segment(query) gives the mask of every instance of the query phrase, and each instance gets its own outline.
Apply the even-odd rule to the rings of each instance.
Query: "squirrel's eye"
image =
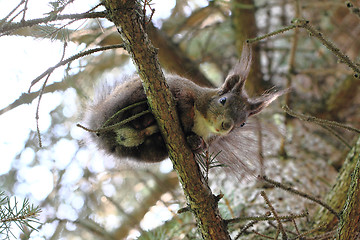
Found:
[[[225,98],[227,97],[223,97],[219,99],[219,103],[223,105],[225,105],[227,99]]]
[[[247,123],[244,122],[239,126],[242,127]]]

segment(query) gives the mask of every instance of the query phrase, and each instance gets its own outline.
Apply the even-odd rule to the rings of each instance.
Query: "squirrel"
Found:
[[[187,79],[176,75],[165,76],[167,83],[176,103],[176,109],[188,143],[194,153],[198,153],[207,148],[219,139],[223,139],[244,126],[248,118],[258,113],[278,97],[288,90],[274,91],[255,98],[250,98],[244,89],[244,85],[250,69],[252,55],[250,47],[244,47],[242,55],[240,60],[226,78],[222,86],[218,88],[210,88],[202,87]],[[95,129],[91,134],[92,140],[97,144],[98,148],[117,158],[128,158],[143,162],[160,162],[168,157],[166,146],[154,117],[146,104],[146,98],[140,78],[135,76],[105,91],[90,107],[87,113],[86,121],[90,129]],[[117,128],[117,124],[124,120],[128,121]],[[132,120],[131,116],[139,115]]]

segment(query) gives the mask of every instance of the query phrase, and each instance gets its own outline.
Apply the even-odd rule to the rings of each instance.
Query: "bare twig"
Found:
[[[35,119],[36,117],[37,133],[39,142],[39,146],[42,147],[41,134],[40,135],[39,124],[39,109],[42,96],[48,80],[53,71],[57,68],[83,56],[91,54],[98,51],[102,51],[104,50],[122,47],[124,46],[122,44],[103,47],[89,50],[75,55],[65,60],[63,60],[65,53],[65,49],[67,44],[65,42],[64,47],[64,51],[62,56],[60,62],[53,67],[50,68],[34,80],[32,82],[28,92],[30,93],[32,86],[42,79],[43,77],[48,76],[45,80],[39,93],[39,98],[36,111],[36,114]],[[87,128],[83,127],[81,127],[85,129]]]
[[[274,207],[272,205],[265,192],[266,191],[261,191],[260,194],[264,199],[267,205],[269,206],[270,210],[275,218],[278,224],[278,228],[281,232],[282,236],[282,239],[285,240],[287,239],[287,236],[283,226]]]
[[[32,81],[30,86],[28,92],[30,92],[32,87],[33,86],[44,77],[50,73],[52,73],[55,69],[68,63],[77,59],[96,52],[103,51],[111,49],[120,48],[124,48],[124,45],[122,44],[116,44],[118,45],[113,45],[102,47],[97,48],[88,50],[77,54],[70,57],[64,60],[59,62],[59,63],[52,67],[51,67]]]
[[[249,43],[253,43],[264,39],[278,34],[283,33],[292,29],[296,28],[296,26],[294,25],[289,25],[291,26],[284,27],[280,29],[264,35],[262,36],[251,39],[247,39],[246,42]]]
[[[38,102],[37,105],[35,117],[36,121],[36,129],[38,137],[39,145],[40,148],[42,148],[42,143],[40,131],[39,126],[39,110],[40,104],[43,94],[46,84],[51,74],[50,72],[45,80],[43,85],[40,91],[39,96]]]
[[[245,225],[240,231],[234,239],[235,240],[236,240],[248,229],[258,222],[259,221],[253,220],[255,221],[252,221]]]
[[[40,103],[42,96],[44,92],[45,86],[46,88],[47,82],[48,80],[51,75],[52,71],[50,72],[49,72],[45,81],[44,82],[39,94],[39,97],[36,112],[36,120],[37,132],[39,143],[40,148],[42,147],[41,134],[40,135],[39,124],[39,111]],[[65,55],[65,51],[67,46],[67,44],[65,41],[63,48],[63,53],[61,57],[60,61],[63,61]]]
[[[334,44],[324,37],[322,33],[309,24],[309,21],[302,19],[293,19],[290,26],[284,27],[280,29],[262,36],[247,40],[248,43],[253,43],[264,39],[290,30],[296,28],[303,28],[307,30],[313,36],[314,36],[319,39],[321,43],[338,57],[341,61],[342,62],[346,64],[355,72],[354,76],[359,79],[360,75],[360,68],[357,64],[350,60],[348,56],[341,52],[339,48],[337,48]]]
[[[25,21],[25,18],[26,12],[28,8],[27,9],[28,1],[29,0],[25,0],[25,4],[23,10],[23,16],[21,21],[23,21],[21,22]]]
[[[150,110],[145,110],[126,119],[122,121],[115,124],[111,125],[107,127],[102,127],[98,129],[93,130],[83,126],[81,124],[77,124],[77,126],[89,132],[99,133],[108,131],[119,128],[119,127],[124,125],[129,122],[142,116],[148,113],[150,113]]]
[[[254,230],[252,232],[257,235],[267,239],[274,239],[274,238],[267,236],[258,232]]]
[[[317,198],[308,194],[302,192],[298,190],[294,189],[279,182],[273,181],[275,180],[270,179],[265,176],[259,178],[275,186],[291,193],[298,195],[302,197],[310,200],[317,203],[325,208],[333,214],[339,219],[339,214],[332,208],[329,205]]]
[[[147,103],[147,101],[145,100],[130,105],[124,108],[123,108],[118,111],[113,115],[103,124],[101,128],[97,129],[90,129],[80,124],[77,124],[77,126],[89,132],[97,133],[109,131],[120,127],[121,126],[150,112],[150,110],[146,110],[132,116],[126,119],[112,125],[108,126],[109,123],[113,120],[120,114],[128,110],[143,104]]]
[[[347,130],[352,131],[358,133],[360,133],[360,130],[356,128],[340,123],[333,121],[326,120],[317,118],[312,116],[305,115],[303,114],[297,113],[293,111],[286,105],[285,104],[282,108],[285,112],[294,117],[298,118],[303,121],[314,122],[320,125],[324,125],[332,127],[336,127],[343,128]]]
[[[1,20],[1,22],[5,22],[19,7],[25,2],[25,0],[21,0],[19,4],[12,10],[11,10],[7,16]]]
[[[292,22],[295,26],[303,28],[307,30],[311,33],[311,35],[317,37],[323,45],[336,55],[339,59],[350,67],[355,73],[355,77],[359,77],[360,75],[360,67],[355,64],[355,63],[351,61],[349,57],[340,51],[341,50],[334,45],[334,44],[324,37],[322,33],[309,24],[309,21],[302,19],[294,19]]]
[[[297,239],[302,239],[302,237],[303,237],[310,234],[315,232],[323,228],[325,226],[321,225],[319,226],[314,228],[308,231],[304,232],[297,236]]]
[[[301,234],[300,233],[298,227],[294,218],[291,220],[293,222],[297,235]],[[292,214],[291,215],[292,217]]]
[[[339,134],[334,130],[331,128],[325,125],[319,125],[323,128],[328,131],[337,138],[338,138],[339,142],[340,141],[350,149],[353,147]]]
[[[269,215],[265,215],[263,216],[244,216],[236,218],[226,220],[224,221],[228,224],[231,224],[236,223],[242,221],[246,221],[250,220],[257,221],[271,221],[276,220],[275,217],[270,217]],[[304,212],[300,214],[294,214],[283,216],[276,216],[281,220],[291,220],[308,216],[308,212]]]

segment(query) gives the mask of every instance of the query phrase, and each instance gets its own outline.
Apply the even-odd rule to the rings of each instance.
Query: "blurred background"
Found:
[[[86,132],[75,125],[81,123],[86,106],[92,100],[96,86],[106,81],[111,81],[136,72],[128,53],[122,49],[102,51],[76,60],[56,69],[48,79],[39,106],[39,127],[42,145],[40,149],[37,133],[36,115],[40,91],[46,78],[34,85],[28,93],[32,80],[60,61],[87,49],[121,43],[121,38],[113,24],[104,18],[48,22],[4,32],[0,36],[0,61],[2,85],[0,89],[0,188],[8,195],[22,199],[26,198],[43,209],[38,219],[43,224],[27,236],[14,228],[12,238],[37,239],[199,239],[191,213],[177,214],[178,209],[187,205],[169,159],[157,164],[136,164],[108,157],[86,141]],[[250,96],[256,96],[273,87],[281,89],[291,87],[291,92],[274,103],[254,121],[257,130],[245,142],[239,143],[239,152],[252,148],[264,161],[261,171],[277,180],[286,182],[322,198],[331,187],[350,147],[355,143],[358,135],[341,129],[336,129],[343,141],[316,124],[304,122],[287,116],[280,107],[285,104],[295,111],[359,128],[360,80],[353,77],[354,72],[304,29],[293,29],[253,44],[254,55],[252,71],[245,86]],[[257,37],[289,25],[293,18],[304,18],[352,60],[358,63],[360,47],[360,16],[351,12],[345,1],[247,0],[152,0],[150,5],[155,11],[147,25],[148,34],[155,47],[159,48],[159,59],[165,72],[184,76],[203,86],[219,86],[241,55],[241,50],[246,39]],[[259,195],[261,188],[253,177],[240,169],[234,171],[239,177],[233,177],[220,169],[209,178],[214,194],[224,193],[219,207],[224,218],[263,214],[266,207]],[[74,0],[51,2],[44,0],[26,1],[27,8],[25,20],[68,14],[105,11],[104,6],[97,6],[99,1]],[[277,190],[270,189],[270,197],[276,200],[278,212],[285,214],[310,209],[310,218],[318,206]],[[0,18],[4,19],[21,1],[0,1]],[[5,20],[22,21],[24,5],[21,5]],[[250,233],[239,239],[258,239]],[[235,237],[241,224],[230,229]],[[267,224],[256,227],[266,232]],[[151,16],[151,9],[147,7],[146,14]]]

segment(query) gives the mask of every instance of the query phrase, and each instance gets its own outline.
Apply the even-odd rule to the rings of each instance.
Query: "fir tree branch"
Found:
[[[77,14],[68,14],[53,16],[51,15],[47,17],[29,20],[27,21],[22,21],[18,23],[11,23],[7,22],[3,23],[0,27],[0,33],[6,33],[10,31],[16,30],[24,27],[28,27],[36,25],[43,23],[46,23],[56,21],[69,19],[74,20],[86,19],[91,18],[102,18],[106,17],[107,12],[104,11],[100,12],[89,12]]]
[[[13,201],[7,196],[6,197],[4,192],[0,192],[0,238],[4,234],[6,239],[11,235],[16,238],[12,232],[13,228],[12,229],[12,224],[14,224],[21,230],[25,233],[27,227],[33,230],[38,230],[31,224],[34,223],[40,224],[37,218],[41,211],[40,207],[31,205],[28,199],[24,199],[21,205],[14,196]]]
[[[250,221],[248,220],[257,221],[272,221],[277,219],[274,217],[270,217],[269,214],[264,214],[266,215],[256,216],[244,216],[231,219],[224,221],[228,224],[233,224],[242,221]],[[281,220],[291,220],[308,216],[309,214],[308,212],[304,212],[300,214],[295,214],[280,216],[276,216]]]

